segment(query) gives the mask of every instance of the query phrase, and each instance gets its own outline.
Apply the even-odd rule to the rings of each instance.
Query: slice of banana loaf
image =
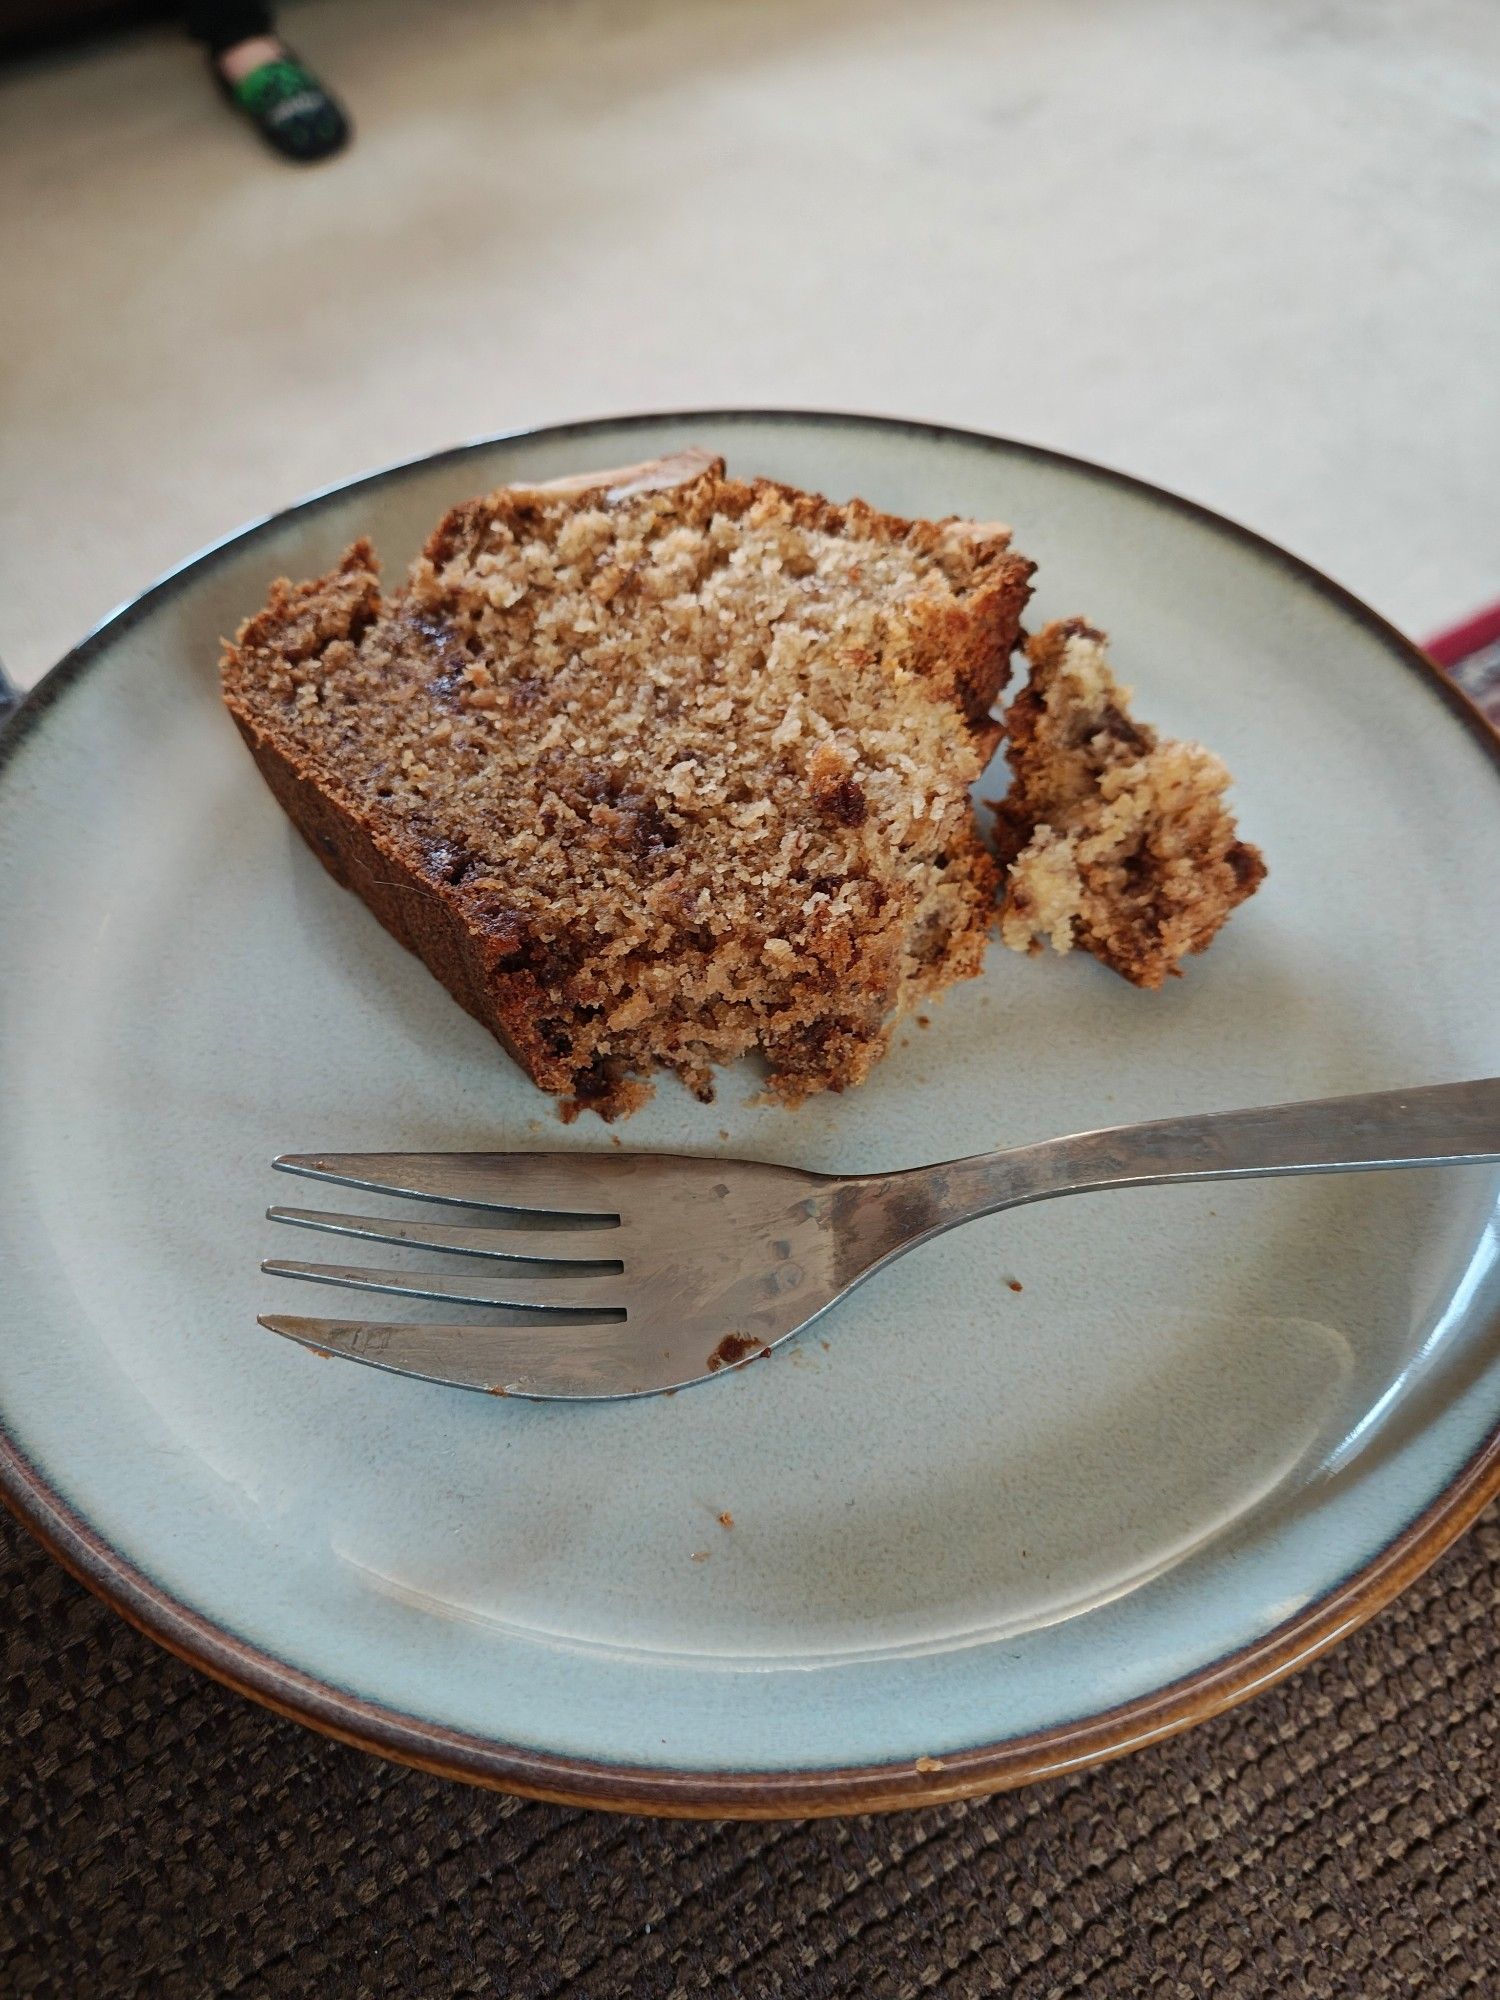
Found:
[[[883,1051],[893,1019],[920,998],[979,969],[998,878],[975,829],[968,791],[999,735],[989,710],[1006,679],[1032,569],[999,526],[903,520],[761,480],[728,479],[722,460],[688,450],[643,466],[500,490],[451,510],[398,591],[383,596],[369,543],[357,542],[331,574],[296,586],[281,580],[223,654],[223,696],[272,790],[322,860],[504,1045],[539,1087],[612,1118],[644,1100],[653,1070],[670,1069],[706,1098],[712,1068],[758,1048],[782,1102],[860,1082]]]
[[[1195,743],[1163,739],[1128,714],[1129,690],[1117,684],[1108,665],[1105,636],[1079,619],[1049,624],[1028,644],[1029,679],[1006,713],[1006,755],[1012,771],[1012,789],[996,809],[997,848],[1007,870],[1001,913],[1002,939],[1015,950],[1037,952],[1045,941],[1063,953],[1077,944],[1138,986],[1156,988],[1180,971],[1183,957],[1205,950],[1236,906],[1253,894],[1267,872],[1259,849],[1240,840],[1224,798],[1231,776],[1219,758]]]

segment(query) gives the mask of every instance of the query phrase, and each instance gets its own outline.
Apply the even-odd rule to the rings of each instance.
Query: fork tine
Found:
[[[625,1327],[529,1317],[510,1324],[461,1325],[363,1322],[271,1314],[259,1316],[260,1326],[320,1353],[451,1386],[520,1397],[614,1400],[658,1385],[643,1383],[633,1386],[620,1354],[609,1344],[625,1335]]]
[[[588,1154],[399,1154],[328,1154],[282,1155],[272,1162],[277,1170],[358,1187],[366,1190],[463,1205],[618,1219],[618,1211],[608,1186],[608,1161]]]
[[[620,1261],[602,1247],[611,1243],[613,1232],[607,1234],[588,1227],[524,1230],[492,1225],[473,1227],[413,1222],[395,1218],[361,1216],[273,1205],[266,1212],[268,1219],[335,1234],[501,1259],[589,1266],[601,1264],[620,1270]]]
[[[464,1274],[364,1268],[268,1258],[260,1266],[265,1273],[358,1289],[482,1305],[521,1307],[550,1312],[624,1310],[622,1276],[587,1273],[540,1277],[499,1273],[488,1279],[485,1273]]]

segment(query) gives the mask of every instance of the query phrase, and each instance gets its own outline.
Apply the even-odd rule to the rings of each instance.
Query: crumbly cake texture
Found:
[[[760,1050],[772,1095],[787,1103],[864,1079],[901,1011],[979,969],[999,879],[975,826],[968,792],[1000,734],[990,711],[1007,678],[1032,569],[999,525],[905,520],[760,480],[728,479],[723,461],[694,450],[642,466],[490,493],[448,513],[400,589],[384,596],[370,544],[358,541],[328,576],[296,585],[282,580],[224,651],[223,696],[272,790],[318,855],[499,1039],[541,1088],[611,1118],[643,1102],[653,1070],[671,1070],[707,1099],[711,1067]]]
[[[1001,938],[1011,948],[1035,953],[1047,942],[1062,953],[1078,945],[1139,987],[1156,988],[1180,973],[1182,958],[1205,949],[1237,905],[1253,894],[1267,872],[1259,849],[1239,839],[1224,797],[1231,776],[1219,759],[1195,743],[1163,739],[1128,713],[1130,691],[1113,680],[1105,635],[1078,619],[1050,624],[1028,643],[1029,680],[1009,706],[1005,720],[1011,791],[996,808],[996,844],[1006,872],[1001,912]]]

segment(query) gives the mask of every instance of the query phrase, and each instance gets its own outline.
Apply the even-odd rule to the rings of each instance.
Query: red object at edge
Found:
[[[1425,651],[1440,664],[1450,668],[1492,645],[1500,644],[1500,601],[1476,613],[1469,618],[1439,633],[1425,642]]]

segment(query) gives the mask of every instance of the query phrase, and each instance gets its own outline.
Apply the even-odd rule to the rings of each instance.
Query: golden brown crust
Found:
[[[455,507],[437,526],[405,589],[382,601],[371,550],[359,543],[327,578],[294,587],[282,581],[224,654],[224,697],[272,790],[323,861],[504,1045],[539,1086],[610,1117],[636,1106],[659,1066],[708,1096],[711,1067],[758,1045],[782,1101],[860,1081],[883,1050],[894,1013],[979,966],[996,887],[994,864],[977,839],[966,795],[995,727],[986,710],[1006,675],[1031,566],[1008,549],[1008,531],[898,519],[680,461],[507,490]]]
[[[226,654],[225,702],[270,790],[333,879],[358,895],[390,933],[422,960],[456,1000],[495,1034],[513,1057],[543,1089],[566,1089],[570,1074],[528,1031],[536,1016],[536,983],[506,967],[506,940],[479,923],[434,869],[422,866],[412,843],[376,826],[326,761],[303,754],[264,715],[245,677],[256,653],[272,652],[279,658],[310,658],[334,640],[356,640],[380,612],[378,577],[370,544],[362,540],[353,545],[330,576],[293,586],[284,578],[273,583],[267,607],[244,623]]]
[[[1154,989],[1180,972],[1182,958],[1205,950],[1234,909],[1254,892],[1267,873],[1260,850],[1240,840],[1224,799],[1230,776],[1218,759],[1198,745],[1163,739],[1128,713],[1129,691],[1116,684],[1107,664],[1105,635],[1079,618],[1048,625],[1027,647],[1031,676],[1006,713],[1006,755],[1012,771],[1012,790],[996,808],[996,847],[1007,872],[1001,911],[1001,938],[1014,949],[1036,952],[1048,941],[1060,952],[1079,945],[1136,985]]]
[[[325,780],[257,726],[254,719],[232,700],[228,706],[270,790],[334,880],[355,892],[396,939],[420,958],[461,1005],[495,1034],[515,1059],[543,1088],[566,1089],[569,1075],[529,1038],[525,1044],[514,1039],[513,1030],[526,1031],[527,1009],[516,1005],[518,982],[496,978],[493,946],[449,896],[414,864],[407,849],[383,840],[352,804],[329,789]]]

